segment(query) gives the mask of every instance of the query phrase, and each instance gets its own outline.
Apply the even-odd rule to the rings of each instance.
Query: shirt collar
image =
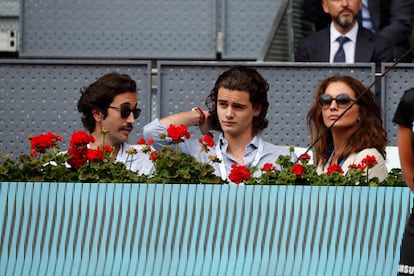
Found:
[[[359,26],[357,21],[356,23],[353,27],[348,33],[344,34],[339,33],[335,28],[332,22],[331,21],[330,28],[330,36],[331,44],[335,43],[336,39],[340,36],[347,36],[351,41],[355,43],[356,41],[358,30]]]
[[[219,137],[218,142],[222,151],[223,152],[227,152],[228,142],[224,137],[222,133],[220,133]],[[247,144],[246,148],[253,147],[256,149],[259,147],[260,142],[262,138],[258,135],[255,135],[248,145]]]

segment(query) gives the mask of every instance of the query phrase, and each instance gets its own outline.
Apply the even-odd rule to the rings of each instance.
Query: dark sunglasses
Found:
[[[110,106],[107,108],[111,108],[116,109],[120,111],[121,117],[125,119],[129,117],[132,111],[134,119],[137,119],[139,116],[141,112],[141,109],[137,108],[133,109],[128,108],[130,107],[125,106],[117,107]]]
[[[352,99],[346,94],[343,93],[338,95],[336,96],[338,97],[334,98],[327,94],[322,94],[318,99],[318,103],[321,108],[328,108],[330,107],[333,100],[335,100],[336,104],[338,108],[344,108],[348,107],[351,103],[352,102],[356,102],[356,100]]]

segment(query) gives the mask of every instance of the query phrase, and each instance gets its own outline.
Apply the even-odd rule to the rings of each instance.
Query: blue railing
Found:
[[[166,184],[109,184],[65,183],[4,183],[0,184],[0,275],[391,275],[396,273],[399,256],[399,247],[406,219],[410,212],[412,196],[407,187],[335,187],[303,186],[249,186]]]

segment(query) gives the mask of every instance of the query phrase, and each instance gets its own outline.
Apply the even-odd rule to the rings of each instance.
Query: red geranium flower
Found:
[[[308,161],[312,158],[311,157],[308,153],[304,153],[302,154],[297,158],[300,160],[304,160]]]
[[[86,146],[87,144],[95,142],[94,136],[90,135],[84,131],[73,132],[70,142],[70,146],[73,147],[75,147]]]
[[[359,169],[363,171],[367,168],[366,167],[364,164],[360,163],[361,164],[353,164],[349,165],[349,169]]]
[[[146,153],[151,153],[152,149],[151,145],[153,144],[154,140],[151,138],[149,138],[147,142],[146,142],[144,138],[143,137],[138,140],[137,144],[141,145],[145,145],[141,148],[141,152]]]
[[[48,149],[54,147],[52,146],[57,146],[57,141],[61,141],[62,137],[55,134],[51,132],[49,132],[45,134],[40,134],[36,136],[30,138],[31,142],[32,155],[36,155],[36,152],[41,153],[45,153]]]
[[[68,162],[72,168],[76,170],[78,169],[85,164],[87,160],[86,151],[87,150],[79,150],[76,148],[72,147],[68,149],[68,153],[72,156],[71,157],[68,161]]]
[[[152,138],[149,138],[147,142],[145,140],[142,136],[138,141],[137,144],[139,145],[143,145],[147,144],[148,145],[152,145],[154,141]]]
[[[112,146],[106,145],[104,147],[104,152],[111,154],[113,153],[114,149]]]
[[[151,152],[150,153],[150,160],[155,161],[158,159],[156,153],[158,151],[153,151]]]
[[[46,134],[41,134],[31,138],[31,146],[32,148],[35,152],[44,153],[46,152],[46,150],[52,147],[52,142]]]
[[[187,129],[185,125],[176,126],[172,124],[171,124],[167,130],[167,133],[168,137],[172,138],[174,144],[175,143],[179,143],[184,141],[183,139],[184,137],[188,139],[190,138],[190,134]]]
[[[92,162],[101,161],[103,161],[104,157],[104,155],[102,150],[98,148],[99,149],[87,149],[86,155],[88,160]]]
[[[371,156],[367,155],[364,159],[362,159],[361,163],[366,165],[368,168],[372,168],[373,166],[377,164],[377,160],[376,160],[375,156]]]
[[[145,139],[142,137],[138,140],[137,144],[140,145],[142,145],[146,143]]]
[[[341,174],[343,174],[343,171],[340,165],[336,164],[332,164],[334,165],[329,166],[327,170],[327,175],[329,175],[333,172],[337,172]]]
[[[291,169],[291,172],[296,175],[297,178],[300,178],[305,172],[305,167],[304,169],[303,165],[299,164],[294,164]]]
[[[202,144],[204,144],[211,148],[214,147],[214,140],[212,136],[208,134],[205,134],[203,137],[199,138],[199,142]]]
[[[213,137],[211,135],[207,134],[206,134],[198,140],[202,145],[201,151],[208,152],[209,152],[210,149],[208,148],[213,148],[215,143]]]
[[[231,167],[232,167],[232,169],[228,177],[231,181],[237,184],[239,184],[243,182],[248,180],[251,176],[250,172],[247,168],[246,166],[242,165],[239,166],[237,163],[233,163]]]
[[[265,163],[261,169],[261,171],[273,171],[277,170],[276,166],[272,165],[274,164],[269,163]]]

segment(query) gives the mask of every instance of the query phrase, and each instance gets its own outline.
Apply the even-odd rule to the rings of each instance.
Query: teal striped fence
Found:
[[[303,186],[247,186],[167,184],[15,183],[2,183],[0,185],[0,275],[391,275],[396,274],[399,255],[399,247],[406,219],[410,212],[412,196],[407,187],[335,187]]]

